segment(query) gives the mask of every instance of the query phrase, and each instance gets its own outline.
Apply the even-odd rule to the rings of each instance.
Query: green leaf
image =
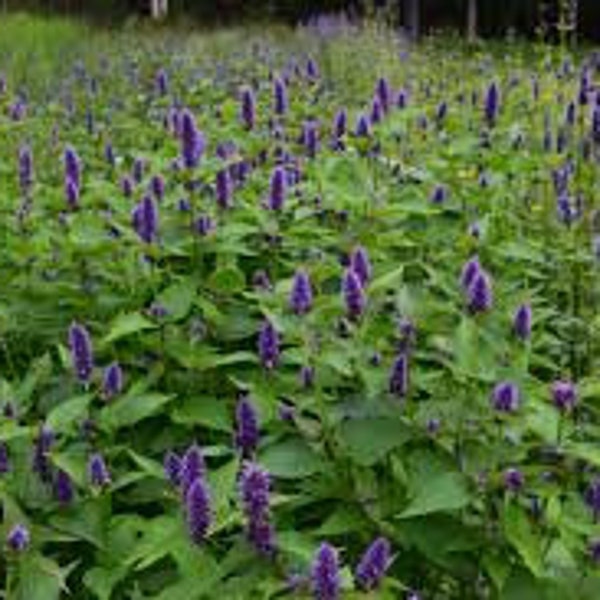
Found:
[[[196,287],[189,279],[172,285],[162,292],[156,299],[156,303],[164,307],[167,311],[167,319],[173,321],[177,321],[182,319],[187,316],[193,304],[196,293]]]
[[[15,600],[59,600],[62,591],[66,590],[65,579],[65,573],[55,561],[37,554],[23,556],[23,559],[19,563],[19,584],[15,596]]]
[[[107,428],[117,428],[133,425],[138,422],[157,413],[162,407],[174,399],[176,395],[171,395],[156,393],[148,393],[137,396],[127,396],[117,400],[113,403],[103,409],[100,416],[100,422]]]
[[[400,447],[410,439],[410,433],[404,424],[396,419],[373,418],[355,419],[346,421],[340,426],[339,437],[344,449],[354,461],[364,466],[372,466],[393,450]]]
[[[68,430],[73,423],[81,421],[87,413],[89,405],[93,397],[90,393],[71,398],[62,402],[49,412],[46,422],[54,430],[61,432]]]
[[[544,572],[540,540],[533,531],[531,525],[525,512],[522,507],[514,503],[510,503],[505,506],[503,517],[503,528],[507,539],[517,551],[523,560],[526,567],[538,578],[542,576]]]
[[[275,477],[295,479],[307,477],[316,473],[322,469],[322,462],[318,455],[300,438],[288,438],[288,439],[268,447],[261,455],[261,462],[270,473]]]
[[[409,505],[399,517],[404,519],[442,511],[449,511],[458,510],[468,505],[470,498],[464,478],[458,473],[449,472],[438,474],[432,473],[431,477],[419,483],[418,487],[411,489],[411,500]]]
[[[154,329],[158,326],[138,312],[119,315],[109,327],[109,332],[103,341],[106,345],[117,340],[145,330]]]
[[[230,408],[225,400],[220,398],[194,397],[190,397],[183,400],[172,412],[172,418],[175,423],[191,425],[201,425],[214,430],[230,433],[232,429],[232,420]]]
[[[208,282],[209,285],[215,292],[229,295],[237,293],[244,290],[245,286],[245,276],[243,272],[235,266],[227,266],[216,270],[210,278]]]

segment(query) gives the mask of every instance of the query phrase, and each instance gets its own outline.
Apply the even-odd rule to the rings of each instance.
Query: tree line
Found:
[[[199,19],[205,22],[233,23],[247,19],[269,19],[294,23],[307,20],[317,14],[346,11],[359,16],[369,12],[377,14],[395,25],[400,25],[419,33],[442,29],[451,29],[483,37],[504,35],[509,30],[531,37],[537,34],[557,37],[561,28],[575,28],[579,37],[594,40],[600,40],[600,2],[596,0],[343,0],[223,0],[168,0],[169,18]],[[104,20],[118,20],[150,12],[151,0],[0,0],[5,10],[29,10],[47,13],[62,13]]]

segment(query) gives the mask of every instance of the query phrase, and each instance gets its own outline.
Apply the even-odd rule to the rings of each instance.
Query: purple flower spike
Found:
[[[564,412],[570,412],[575,406],[577,402],[577,390],[575,385],[569,381],[556,381],[552,384],[551,391],[553,402],[559,411]]]
[[[205,237],[215,230],[215,225],[212,219],[209,215],[200,215],[195,223],[195,229],[198,235]]]
[[[311,585],[313,596],[315,600],[338,600],[340,597],[340,586],[339,563],[338,554],[335,548],[327,543],[323,543],[318,550],[313,561],[311,572]]]
[[[4,442],[0,442],[0,476],[5,474],[10,471],[10,461],[9,457],[8,448]]]
[[[301,368],[299,376],[300,383],[303,388],[307,389],[311,388],[314,384],[315,380],[315,369],[311,366],[306,365]]]
[[[483,271],[479,271],[475,276],[467,291],[468,299],[468,307],[471,313],[475,314],[489,311],[492,308],[493,300],[491,281],[488,275]]]
[[[366,305],[366,300],[364,291],[358,276],[352,269],[348,269],[345,273],[342,286],[342,290],[348,316],[351,320],[358,320],[364,312]]]
[[[222,169],[216,173],[216,200],[219,207],[223,209],[231,208],[232,204],[233,190],[233,183],[229,169]]]
[[[434,204],[443,204],[447,199],[448,194],[445,186],[441,185],[437,185],[434,189],[431,195],[431,202]]]
[[[372,269],[367,251],[364,247],[358,246],[353,250],[350,260],[350,265],[352,270],[358,278],[363,288],[365,288],[370,280],[372,275]]]
[[[181,478],[182,460],[174,451],[169,451],[164,455],[163,464],[164,472],[167,479],[173,486],[178,487],[181,483]]]
[[[169,83],[168,80],[168,75],[164,69],[159,69],[156,75],[155,80],[157,90],[160,95],[165,96],[168,92]]]
[[[355,578],[357,585],[362,591],[370,591],[378,588],[391,562],[391,546],[389,542],[386,538],[380,537],[373,542],[368,548],[363,556],[356,569]]]
[[[17,524],[9,530],[6,539],[7,546],[12,551],[18,553],[24,552],[30,544],[30,533],[26,526],[21,524]]]
[[[320,71],[317,63],[313,58],[309,58],[307,62],[306,73],[309,80],[313,82],[317,80],[320,76]]]
[[[370,125],[369,120],[367,116],[362,114],[358,117],[356,125],[355,132],[356,137],[369,137],[371,132],[370,129]]]
[[[184,497],[192,484],[195,480],[206,477],[206,465],[203,453],[198,445],[192,444],[185,453],[182,459],[180,473],[181,487]]]
[[[408,101],[408,95],[406,91],[407,90],[400,90],[397,95],[396,100],[396,104],[397,108],[402,109],[406,108]]]
[[[76,182],[71,179],[67,179],[65,183],[65,196],[67,204],[70,209],[75,209],[79,204],[80,194],[80,190]]]
[[[93,369],[93,355],[91,339],[87,329],[83,326],[74,322],[69,329],[69,344],[74,371],[79,380],[83,383],[89,382]]]
[[[133,181],[130,177],[126,175],[121,180],[121,187],[123,194],[126,198],[130,198],[133,194],[134,185]]]
[[[198,130],[194,115],[188,110],[184,110],[181,116],[181,157],[185,168],[192,169],[198,166],[202,155],[205,149],[205,140],[203,134]]]
[[[212,520],[212,515],[210,491],[206,482],[203,478],[198,478],[193,481],[185,495],[185,512],[187,529],[190,538],[195,544],[199,545],[203,544],[207,536]]]
[[[134,229],[142,241],[149,244],[156,240],[158,229],[158,210],[154,199],[149,196],[145,196],[136,206],[132,213],[132,224]]]
[[[298,315],[306,314],[311,310],[313,303],[313,293],[310,279],[308,275],[305,271],[299,270],[295,274],[289,299],[289,303],[292,311]]]
[[[271,177],[268,204],[269,209],[274,210],[281,210],[285,202],[287,189],[286,176],[285,170],[279,166],[274,169]]]
[[[381,122],[383,118],[383,110],[380,101],[378,97],[374,97],[371,104],[370,121],[372,125],[377,124]]]
[[[594,539],[589,543],[588,547],[589,557],[596,565],[600,564],[600,539]]]
[[[95,453],[90,456],[88,463],[88,475],[90,483],[92,486],[101,488],[110,485],[111,481],[111,477],[103,457],[100,453]]]
[[[340,109],[336,114],[334,119],[333,128],[333,138],[337,141],[346,134],[347,126],[347,113],[345,109]]]
[[[476,276],[481,270],[481,268],[478,257],[476,256],[472,258],[463,266],[461,274],[460,281],[462,287],[464,291],[468,290]]]
[[[248,539],[258,552],[265,554],[271,554],[275,549],[273,528],[270,523],[270,478],[268,473],[258,465],[254,463],[245,463],[241,473],[239,487],[240,499],[247,523],[246,528]]]
[[[303,133],[303,137],[304,145],[306,149],[307,156],[310,158],[314,158],[316,156],[319,146],[319,134],[317,125],[314,121],[310,121],[304,124]]]
[[[492,405],[496,411],[506,413],[513,413],[520,407],[520,391],[515,383],[506,381],[497,384],[494,389],[492,395]]]
[[[513,320],[513,330],[516,336],[523,341],[527,341],[531,337],[532,323],[532,312],[531,307],[528,303],[520,305],[515,313]]]
[[[495,82],[491,84],[486,93],[485,100],[485,106],[484,108],[485,118],[489,126],[495,125],[498,113],[500,97],[499,96],[499,88]]]
[[[244,457],[250,457],[255,451],[258,445],[259,439],[259,429],[257,412],[255,407],[247,396],[242,396],[238,402],[236,409],[236,421],[235,444],[236,448],[241,452]]]
[[[285,115],[288,109],[288,104],[287,87],[284,81],[280,78],[275,78],[273,86],[273,98],[274,104],[273,108],[276,115]]]
[[[163,200],[165,193],[165,183],[164,178],[160,175],[154,175],[151,179],[150,184],[150,188],[152,193],[157,201]]]
[[[376,88],[376,94],[380,102],[382,108],[385,113],[390,109],[392,92],[389,82],[386,78],[383,77],[378,80]]]
[[[65,150],[64,156],[65,176],[65,180],[74,182],[77,187],[80,187],[81,183],[81,162],[77,153],[73,147],[67,146]]]
[[[34,177],[33,168],[33,157],[31,149],[29,146],[22,146],[19,151],[19,155],[18,159],[19,165],[19,181],[22,193],[27,194],[30,190],[33,184]]]
[[[408,393],[408,355],[402,352],[396,359],[392,368],[389,379],[389,391],[394,395],[401,398],[405,397]]]
[[[145,164],[145,160],[142,158],[136,158],[133,164],[132,173],[133,180],[138,184],[142,182],[144,175],[146,165]]]
[[[269,370],[274,369],[278,364],[280,353],[280,343],[279,334],[273,325],[269,320],[265,320],[263,324],[259,335],[258,346],[259,356],[264,367]]]
[[[56,500],[63,506],[67,506],[71,504],[74,498],[74,488],[72,480],[68,473],[62,470],[59,470],[56,475],[54,483],[54,492]]]
[[[123,373],[121,367],[117,362],[114,362],[106,368],[103,378],[103,394],[106,399],[111,399],[118,395],[123,390]]]
[[[55,440],[54,432],[46,425],[42,425],[35,441],[33,455],[32,467],[34,472],[38,473],[42,481],[47,482],[51,481],[51,466],[49,456],[52,446]]]
[[[247,87],[242,90],[241,97],[241,119],[243,124],[246,129],[251,130],[255,127],[256,119],[256,101],[252,89]]]

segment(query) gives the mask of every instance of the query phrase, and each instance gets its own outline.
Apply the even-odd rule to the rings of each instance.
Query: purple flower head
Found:
[[[353,251],[350,258],[350,267],[358,278],[363,288],[365,289],[372,276],[372,269],[367,250],[361,246],[357,246]]]
[[[320,76],[320,72],[319,67],[316,61],[312,57],[308,59],[306,67],[306,74],[309,80],[315,82]]]
[[[590,484],[585,493],[584,499],[589,508],[592,510],[595,522],[599,520],[600,514],[600,477],[596,477]]]
[[[181,460],[181,466],[179,474],[181,487],[184,497],[195,480],[204,478],[206,474],[206,465],[203,453],[198,445],[194,444],[186,450]]]
[[[155,78],[155,82],[156,88],[159,94],[163,96],[168,93],[168,76],[165,70],[161,68],[158,71]]]
[[[327,543],[323,543],[318,550],[313,560],[311,571],[311,585],[313,596],[315,600],[338,600],[340,597],[340,585],[339,562],[337,550]]]
[[[368,117],[364,114],[362,114],[358,117],[355,129],[355,133],[356,137],[369,137],[371,132],[370,129],[370,123]]]
[[[358,587],[364,591],[370,591],[376,589],[380,584],[391,562],[391,546],[389,542],[386,538],[380,537],[375,540],[367,549],[360,561],[355,572],[355,579]]]
[[[67,145],[64,154],[65,181],[72,181],[79,188],[81,185],[81,162],[77,153],[73,147]]]
[[[200,215],[195,223],[195,229],[196,233],[202,237],[205,237],[215,230],[215,225],[212,219],[209,215]]]
[[[287,189],[286,174],[284,169],[280,165],[274,169],[271,177],[268,201],[268,207],[272,210],[281,210],[285,202]]]
[[[474,277],[467,291],[468,307],[470,312],[474,314],[486,312],[491,309],[493,302],[493,298],[491,282],[490,278],[484,271],[480,270]]]
[[[173,486],[178,487],[181,483],[181,478],[182,460],[174,451],[167,451],[163,460],[163,467],[166,478]]]
[[[212,513],[210,492],[206,481],[202,478],[196,478],[191,484],[185,495],[185,515],[188,534],[193,543],[200,545],[205,541],[212,521]]]
[[[577,402],[577,390],[575,384],[569,381],[555,381],[551,387],[551,393],[553,402],[559,411],[564,412],[569,412],[573,409]]]
[[[118,362],[114,362],[105,369],[103,377],[103,383],[102,387],[104,396],[107,399],[111,399],[118,395],[123,390],[123,372]]]
[[[0,442],[0,475],[3,475],[9,472],[11,467],[10,462],[7,445],[3,442]]]
[[[530,338],[532,329],[532,313],[531,304],[525,303],[518,307],[513,318],[513,330],[518,339],[525,341]]]
[[[136,158],[133,164],[132,171],[132,176],[135,183],[139,184],[143,180],[145,169],[146,164],[144,158]]]
[[[279,334],[272,323],[269,320],[265,320],[262,326],[259,334],[258,347],[259,355],[262,363],[265,368],[270,370],[276,367],[279,360],[280,352],[280,343]]]
[[[259,439],[259,432],[258,417],[256,409],[248,396],[242,396],[237,403],[236,412],[236,419],[235,446],[241,452],[244,457],[250,457],[255,451],[258,445]]]
[[[272,289],[272,284],[270,280],[269,276],[267,272],[263,270],[258,270],[253,274],[252,281],[253,286],[259,290],[268,291]]]
[[[79,380],[83,383],[89,382],[93,369],[93,353],[91,339],[87,330],[84,326],[74,322],[70,327],[69,332],[69,345],[73,367],[74,371]]]
[[[345,272],[342,284],[342,292],[347,312],[348,317],[353,320],[359,319],[362,315],[366,307],[366,299],[363,287],[360,278],[351,267]]]
[[[27,194],[30,190],[34,180],[33,163],[33,157],[31,149],[29,146],[25,145],[20,148],[18,157],[19,169],[19,181],[22,193]]]
[[[188,110],[183,110],[181,117],[181,157],[185,168],[192,169],[198,166],[206,145],[204,135],[198,130],[194,115]]]
[[[397,108],[402,109],[403,109],[407,106],[408,100],[408,95],[406,91],[406,90],[401,89],[398,93],[396,99],[396,104]]]
[[[239,486],[240,499],[247,523],[246,528],[247,537],[256,550],[263,554],[272,554],[275,548],[273,527],[270,523],[270,512],[269,508],[270,496],[270,478],[268,473],[258,465],[254,463],[245,463],[240,475]]]
[[[112,167],[114,167],[116,163],[116,158],[113,145],[111,143],[107,143],[105,146],[104,153],[105,158],[108,164]]]
[[[378,81],[376,87],[376,94],[380,102],[382,108],[384,112],[387,112],[390,108],[392,92],[389,82],[386,78],[382,77]]]
[[[242,90],[241,97],[241,119],[243,124],[246,129],[251,130],[255,127],[256,119],[256,101],[252,88],[247,87]]]
[[[492,404],[494,409],[499,412],[510,413],[514,413],[519,408],[520,402],[520,392],[518,386],[512,382],[506,381],[497,384],[494,389],[492,395]]]
[[[61,505],[66,506],[70,505],[74,498],[74,487],[73,482],[69,474],[61,469],[56,474],[54,485],[54,494],[56,499]]]
[[[485,97],[485,103],[484,110],[485,118],[489,126],[493,126],[496,121],[498,113],[500,100],[499,89],[496,83],[494,81],[487,90]]]
[[[443,204],[446,200],[448,195],[446,187],[442,185],[436,185],[431,194],[430,200],[434,204]]]
[[[288,109],[288,100],[287,87],[283,79],[279,78],[274,79],[273,88],[273,101],[274,105],[273,107],[275,114],[280,115],[285,115]]]
[[[408,394],[408,389],[409,385],[408,380],[408,357],[406,353],[401,353],[395,360],[390,373],[389,380],[389,391],[396,396],[403,398]]]
[[[310,159],[315,157],[319,147],[319,133],[318,128],[316,122],[312,121],[309,121],[304,124],[303,131],[303,140],[307,155]]]
[[[383,109],[380,100],[376,95],[372,100],[370,114],[370,123],[373,125],[377,124],[381,122],[383,118]]]
[[[158,210],[154,199],[149,196],[145,196],[136,206],[132,213],[132,224],[134,229],[142,241],[149,244],[156,240],[158,229]]]
[[[134,186],[133,180],[129,176],[125,175],[121,180],[121,187],[123,194],[126,198],[130,198],[133,194],[133,190]]]
[[[155,175],[151,178],[150,185],[150,189],[156,200],[159,201],[163,200],[165,193],[165,182],[164,178],[160,175]]]
[[[17,524],[10,529],[6,538],[6,544],[11,551],[19,553],[24,552],[30,544],[30,533],[26,526],[22,524]]]
[[[79,204],[80,195],[80,191],[79,187],[75,181],[71,179],[67,179],[65,183],[65,196],[68,207],[72,209],[76,208]]]
[[[340,141],[338,139],[345,135],[347,128],[347,114],[346,110],[342,108],[336,114],[334,118],[333,127],[333,136],[336,141]]]
[[[42,425],[35,440],[33,454],[32,468],[40,477],[42,481],[47,482],[51,480],[51,466],[49,456],[51,448],[55,440],[54,432],[46,425]]]
[[[313,293],[310,279],[308,274],[302,270],[298,270],[295,275],[289,299],[289,304],[293,312],[299,315],[305,314],[311,310],[313,303]]]
[[[568,126],[573,126],[575,122],[576,116],[576,107],[575,103],[571,101],[568,104],[565,110],[565,124]]]
[[[436,112],[436,120],[440,125],[444,121],[447,114],[448,107],[447,102],[443,101],[438,105]]]
[[[95,453],[90,456],[88,463],[88,477],[91,485],[95,487],[105,487],[111,484],[111,477],[103,457],[100,453]]]
[[[216,201],[219,207],[223,209],[231,208],[232,204],[233,190],[233,183],[229,169],[222,169],[217,172],[216,179]]]
[[[522,488],[524,484],[524,477],[522,473],[518,470],[514,468],[508,468],[504,473],[504,485],[507,490],[514,493],[519,492]]]

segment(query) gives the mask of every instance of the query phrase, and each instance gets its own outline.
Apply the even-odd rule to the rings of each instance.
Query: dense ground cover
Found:
[[[598,400],[597,168],[600,116],[594,85],[598,59],[528,45],[466,53],[455,40],[430,41],[412,50],[388,32],[323,23],[320,31],[229,31],[213,34],[89,32],[75,25],[17,20],[4,23],[0,40],[0,240],[0,457],[5,597],[32,600],[58,598],[276,598],[598,598],[600,587]]]

